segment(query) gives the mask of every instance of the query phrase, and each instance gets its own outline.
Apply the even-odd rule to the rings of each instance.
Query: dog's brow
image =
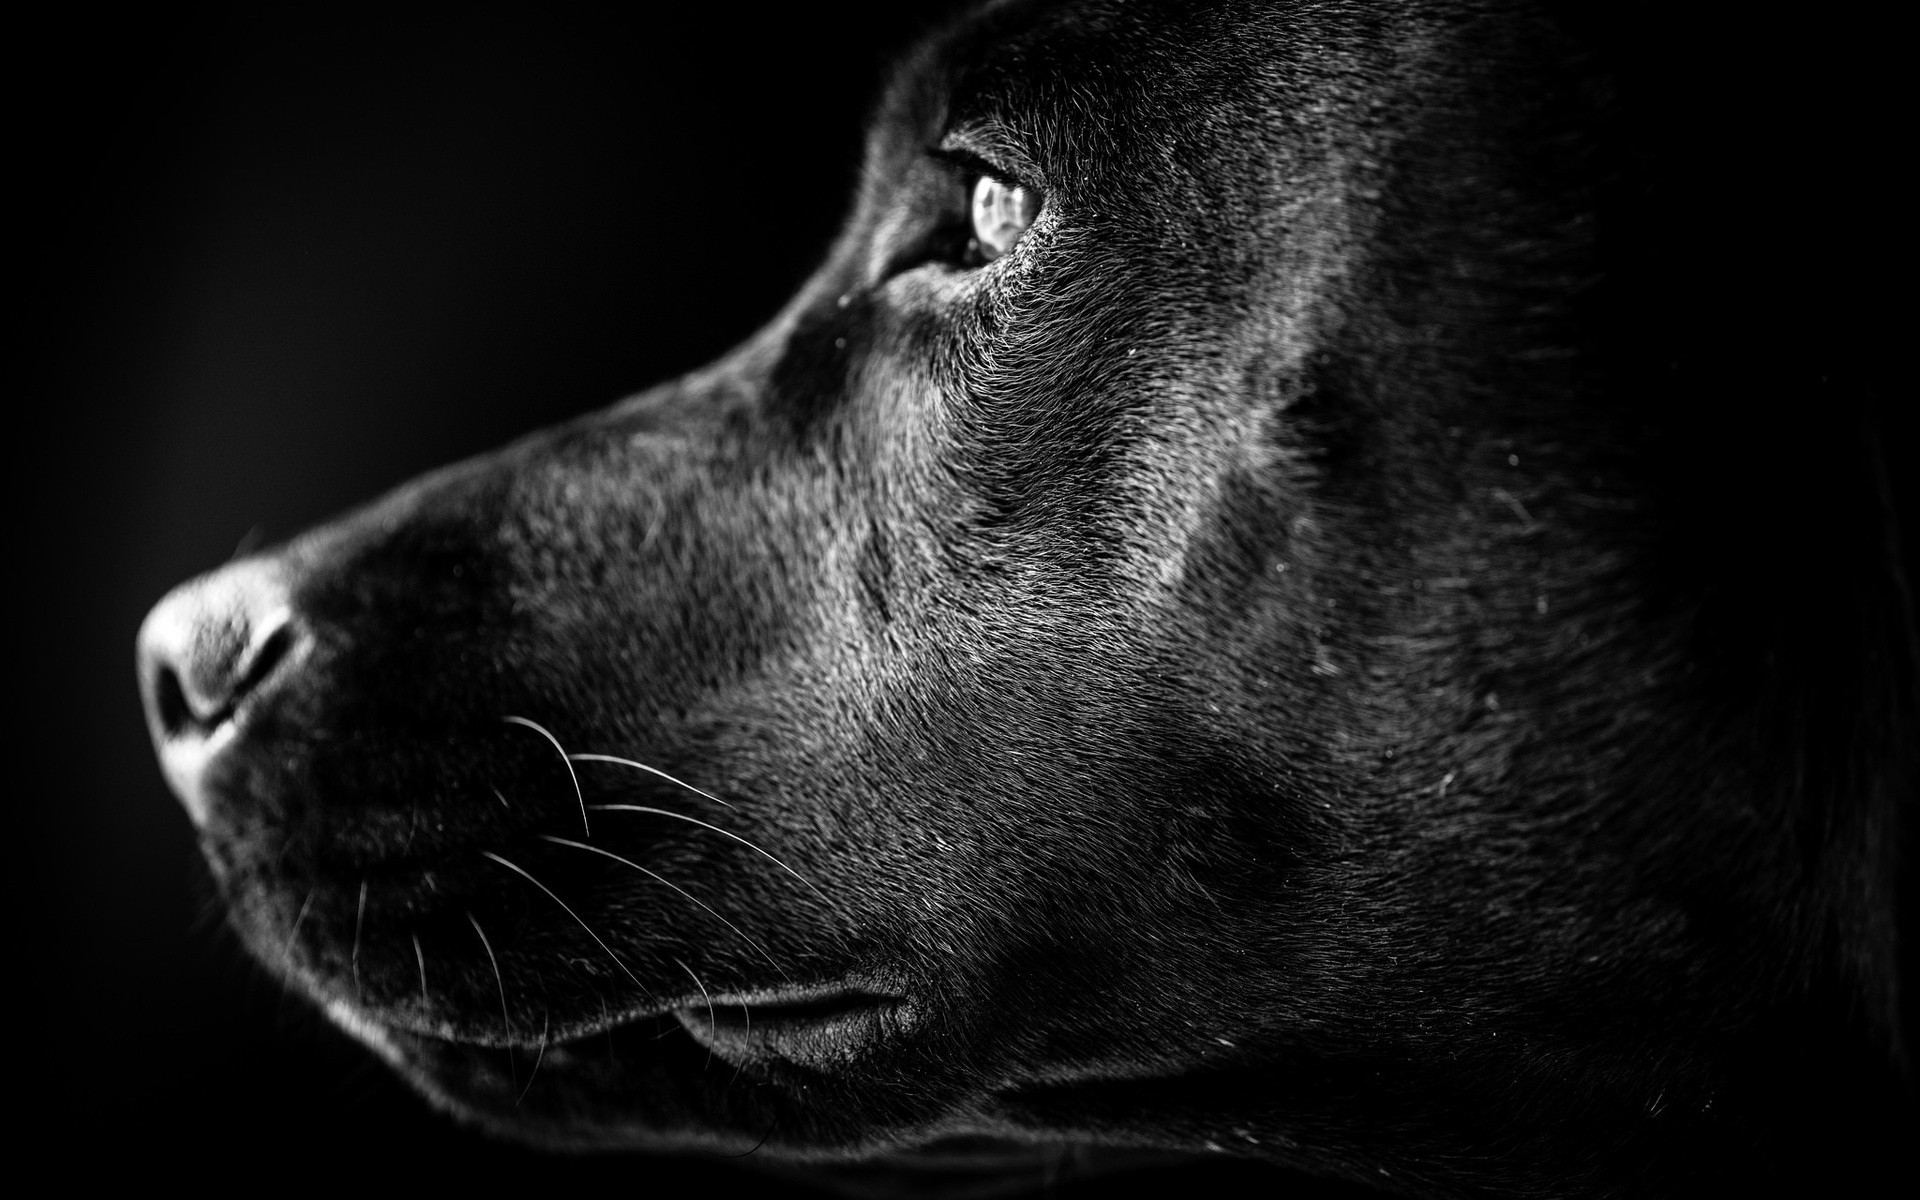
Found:
[[[934,148],[937,154],[977,159],[1022,180],[1037,181],[1041,176],[1038,164],[1034,161],[1013,129],[996,119],[975,119],[958,123],[945,133]]]

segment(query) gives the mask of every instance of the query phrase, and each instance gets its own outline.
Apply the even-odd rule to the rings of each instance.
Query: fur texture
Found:
[[[772,325],[708,370],[409,485],[365,510],[176,591],[143,635],[143,677],[156,738],[246,943],[441,1105],[509,1135],[552,1145],[746,1149],[827,1163],[906,1154],[959,1139],[1243,1153],[1415,1195],[1695,1194],[1704,1184],[1876,1166],[1910,1115],[1897,993],[1898,828],[1912,796],[1913,638],[1871,359],[1846,355],[1847,298],[1805,316],[1796,345],[1772,342],[1703,151],[1665,126],[1681,89],[1629,26],[1515,4],[1093,3],[993,5],[933,38],[906,62],[878,108],[855,212],[822,269]],[[1007,256],[981,265],[966,250],[969,167],[1042,192],[1040,216]],[[1819,406],[1818,427],[1770,425],[1784,399]],[[1815,261],[1778,267],[1775,281],[1831,285]]]

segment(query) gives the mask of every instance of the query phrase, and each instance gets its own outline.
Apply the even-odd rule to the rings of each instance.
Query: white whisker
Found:
[[[591,807],[597,810],[646,813],[664,816],[691,823],[720,834],[744,845],[767,858],[789,874],[824,898],[830,900],[823,891],[776,856],[749,840],[730,831],[686,815],[654,807],[626,804],[600,804]]]
[[[410,934],[411,940],[416,953],[416,959],[419,973],[421,996],[424,1008],[430,1008],[430,1001],[423,950],[417,934]]]
[[[488,956],[495,978],[500,1001],[507,1044],[506,1048],[511,1077],[517,1086],[517,1068],[513,1044],[513,1030],[504,989],[504,982],[497,958],[483,929],[472,913],[468,911],[466,915]]]
[[[709,1016],[710,1038],[717,1038],[717,1020],[711,997],[703,982],[699,977],[684,961],[676,957],[672,960],[684,970],[693,980],[703,996]],[[707,1062],[710,1066],[713,1053],[709,1047]]]
[[[542,1035],[535,1062],[530,1071],[529,1078],[516,1098],[515,1107],[517,1108],[530,1090],[544,1057],[549,1041],[551,1023],[549,1009],[544,1012]]]
[[[570,774],[579,804],[585,836],[591,837],[587,819],[587,812],[577,773],[574,769],[572,759],[556,737],[542,725],[524,717],[508,715],[502,718],[504,722],[523,726],[537,732],[549,742],[561,756]]]
[[[364,919],[368,887],[367,882],[363,877],[359,885],[353,941],[350,956],[350,971],[357,999],[361,993],[361,984],[358,968],[358,956]]]
[[[732,804],[712,794],[685,782],[663,771],[632,759],[611,755],[587,753],[568,754],[569,760],[581,762],[601,762],[626,766],[658,777],[725,807],[734,808]]]
[[[643,990],[648,990],[583,919],[554,892],[524,869],[493,852],[481,850],[482,856],[510,869],[532,883],[546,894],[568,914],[628,977],[632,981]],[[590,850],[595,848],[579,843],[566,843]]]
[[[265,542],[267,535],[266,527],[256,523],[248,528],[236,544],[228,561],[236,561],[251,553]]]
[[[751,1045],[751,1006],[743,1005],[741,1009],[743,1024],[743,1038]],[[736,1062],[735,1071],[728,1084],[728,1091],[737,1082],[745,1064],[745,1059]]]
[[[497,958],[483,929],[470,910],[465,915],[474,929],[489,959],[495,978],[501,1004],[504,1027],[509,1041],[513,1036],[511,1020],[504,990],[504,982]]]
[[[754,948],[785,977],[786,971],[759,943],[700,899],[666,878],[649,869],[621,856],[597,847],[551,835],[541,834],[541,839],[557,844],[583,850],[601,855],[623,864],[670,888],[714,917]]]
[[[291,965],[293,944],[297,937],[298,931],[308,912],[314,897],[314,892],[310,889],[289,930],[282,949],[282,955]]]

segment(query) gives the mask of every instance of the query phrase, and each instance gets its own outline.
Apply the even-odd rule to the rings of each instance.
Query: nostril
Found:
[[[188,703],[177,672],[170,666],[162,665],[157,670],[152,691],[155,716],[161,732],[168,738],[177,738],[199,724]]]
[[[294,644],[293,624],[290,612],[282,607],[257,629],[248,654],[239,665],[237,677],[226,706],[229,710],[233,703],[256,688],[290,652]]]

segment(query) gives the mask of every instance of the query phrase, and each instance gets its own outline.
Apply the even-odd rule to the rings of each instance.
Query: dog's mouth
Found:
[[[857,1108],[863,1088],[847,1092],[833,1083],[886,1074],[899,1053],[912,1054],[899,1035],[917,1025],[916,1005],[903,994],[856,985],[827,985],[673,998],[667,1007],[631,1015],[505,1042],[422,1032],[394,1024],[342,997],[322,1003],[328,1017],[440,1104],[503,1135],[544,1145],[591,1149],[632,1148],[635,1138],[663,1149],[699,1146],[730,1155],[749,1153],[769,1141],[788,1143],[788,1133]]]
[[[738,1066],[785,1064],[822,1071],[851,1066],[911,1032],[918,1024],[918,1008],[904,991],[864,982],[788,985],[689,997],[602,1025],[595,1023],[549,1039],[546,1033],[510,1039],[504,1046],[489,1037],[472,1044],[558,1065],[579,1051],[598,1054],[607,1037],[649,1045],[681,1031],[708,1055]],[[321,1004],[333,1022],[390,1060],[399,1056],[395,1037],[404,1042],[429,1041],[454,1046],[466,1040],[443,1032],[430,1034],[391,1022],[390,1016],[335,995]]]
[[[821,1069],[850,1062],[893,1038],[907,1033],[915,1023],[915,1010],[904,995],[857,985],[836,985],[824,987],[794,987],[707,998],[672,1010],[672,1016],[695,1040],[720,1057],[737,1063],[776,1059]]]
[[[650,980],[658,1000],[623,1014],[608,1014],[603,1006],[596,1017],[537,1027],[523,1019],[496,1030],[490,1003],[501,983],[468,995],[459,991],[467,974],[486,984],[485,974],[452,970],[435,976],[434,1005],[423,1009],[402,989],[374,1004],[356,976],[348,983],[354,954],[332,945],[309,970],[307,982],[338,1023],[361,1038],[373,1026],[446,1040],[496,1046],[504,1044],[536,1055],[602,1037],[610,1027],[649,1027],[654,1038],[683,1032],[707,1054],[735,1065],[782,1063],[824,1071],[847,1067],[880,1052],[918,1027],[918,1008],[905,989],[869,978],[867,972],[829,982],[687,988],[684,977],[677,995]],[[383,950],[389,958],[410,947],[433,966],[445,960],[433,952],[473,928],[471,910],[457,903],[428,911],[410,887],[402,891],[410,909],[405,927],[419,934],[404,946],[389,937],[377,942],[370,932],[353,949],[364,960]]]

